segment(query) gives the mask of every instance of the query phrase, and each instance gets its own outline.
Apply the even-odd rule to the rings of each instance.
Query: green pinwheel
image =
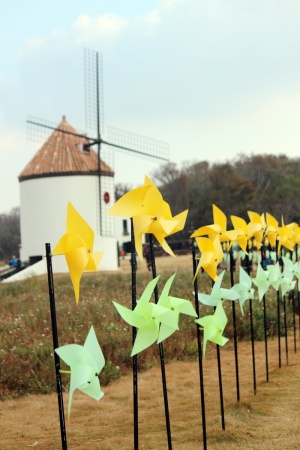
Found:
[[[150,298],[157,284],[159,276],[149,282],[145,289],[134,310],[129,309],[113,301],[113,303],[122,318],[130,325],[137,328],[138,330],[131,354],[133,356],[147,348],[153,344],[158,339],[160,323],[164,323],[173,328],[177,329],[178,325],[176,319],[176,315],[173,314],[171,310],[160,305],[150,302]]]
[[[218,280],[214,282],[214,284],[210,295],[201,293],[198,293],[198,301],[208,306],[212,306],[216,307],[220,300],[221,301],[227,299],[233,301],[238,300],[240,296],[239,297],[239,293],[234,291],[230,289],[227,289],[221,288],[221,285],[225,271],[223,271],[219,276]]]
[[[261,265],[259,264],[257,268],[256,278],[252,278],[253,283],[257,286],[258,290],[258,294],[259,300],[260,302],[268,289],[270,284],[269,279],[269,273],[268,271],[263,269]]]
[[[217,306],[213,315],[209,315],[195,320],[196,323],[200,325],[204,329],[203,352],[204,357],[206,352],[206,347],[207,341],[213,342],[221,346],[225,345],[229,338],[224,337],[223,333],[227,323],[227,317],[224,310],[223,306],[222,301],[219,301]]]
[[[294,275],[295,275],[292,261],[285,257],[282,257],[283,263],[284,263],[284,267],[281,276],[281,280],[280,285],[282,296],[283,296],[289,291],[294,289],[296,282],[296,280],[294,280]]]
[[[197,315],[192,304],[189,300],[184,299],[170,296],[169,293],[172,284],[176,275],[175,272],[167,281],[160,296],[158,303],[159,306],[162,306],[170,310],[174,318],[173,323],[161,323],[157,342],[158,344],[167,338],[177,330],[178,330],[179,315],[180,313],[188,315],[193,317],[197,317]]]
[[[286,258],[288,262],[284,262],[285,266],[287,263],[287,266],[289,269],[294,275],[298,281],[298,291],[300,291],[300,282],[299,284],[300,276],[300,266],[299,262],[292,263],[292,261]],[[285,261],[284,257],[283,260]],[[291,266],[292,264],[292,268]]]
[[[243,308],[243,306],[246,301],[254,298],[254,289],[250,286],[252,286],[252,280],[251,278],[244,269],[240,266],[239,281],[239,283],[234,285],[231,289],[235,291],[239,294],[239,302],[242,314],[244,315]]]
[[[90,330],[83,346],[75,344],[65,345],[54,350],[64,362],[70,367],[71,371],[60,371],[63,373],[71,373],[70,383],[68,409],[68,418],[70,415],[73,392],[78,389],[95,399],[98,400],[104,395],[101,389],[98,376],[105,364],[105,360],[94,330],[93,325]]]
[[[282,275],[278,261],[276,264],[267,266],[267,269],[269,273],[269,280],[270,286],[271,286],[277,291],[278,291],[280,286]]]

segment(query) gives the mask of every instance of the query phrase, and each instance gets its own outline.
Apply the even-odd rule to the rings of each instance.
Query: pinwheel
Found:
[[[166,308],[170,310],[175,318],[176,324],[175,328],[174,324],[161,323],[157,342],[158,344],[167,338],[177,330],[179,329],[178,327],[179,315],[180,313],[188,315],[194,317],[198,317],[191,302],[187,300],[175,297],[169,296],[169,292],[174,279],[176,274],[173,274],[167,281],[159,298],[158,305]]]
[[[282,259],[284,263],[284,267],[285,267],[295,276],[298,281],[298,291],[300,291],[300,282],[299,284],[300,276],[300,266],[299,262],[297,262],[293,263],[290,259],[283,257],[282,258]]]
[[[150,179],[146,175],[144,186],[133,190],[127,193],[119,199],[113,207],[109,210],[107,214],[117,216],[123,216],[132,217],[133,221],[135,240],[135,245],[136,251],[140,258],[143,259],[142,242],[142,238],[143,234],[150,233],[154,235],[164,250],[169,254],[173,256],[175,255],[165,240],[165,238],[183,229],[184,227],[188,211],[186,210],[179,214],[173,217],[168,203],[164,201],[162,195]]]
[[[280,269],[279,263],[277,260],[277,263],[273,265],[269,265],[268,264],[267,269],[269,273],[269,280],[270,286],[271,286],[277,291],[278,291],[280,286],[282,277],[282,273]]]
[[[253,235],[256,240],[257,246],[257,248],[260,248],[262,244],[265,228],[266,230],[266,225],[264,217],[264,215],[259,215],[258,213],[251,211],[247,211],[248,215],[251,223],[252,223],[254,227],[253,230]]]
[[[53,250],[52,255],[64,254],[67,262],[75,294],[76,301],[78,304],[80,287],[80,280],[82,275],[85,270],[97,270],[104,252],[92,252],[94,241],[94,233],[91,228],[72,205],[71,203],[68,203],[67,217],[66,234],[63,235]]]
[[[266,237],[268,238],[270,245],[274,248],[276,247],[276,243],[278,232],[278,222],[271,214],[267,213],[266,214],[266,222],[267,226],[266,231]]]
[[[268,271],[263,269],[259,263],[257,269],[256,278],[252,278],[253,283],[257,286],[258,290],[258,294],[259,300],[260,302],[267,291],[270,284],[269,279],[269,273]]]
[[[296,283],[296,280],[294,280],[294,274],[295,276],[294,267],[292,261],[285,257],[282,257],[283,263],[284,263],[284,267],[281,276],[280,286],[283,297],[288,291],[293,290]]]
[[[104,395],[101,389],[98,376],[105,364],[105,360],[97,339],[93,326],[90,329],[90,330],[83,346],[75,344],[65,345],[54,350],[64,362],[70,367],[71,372],[61,371],[63,373],[71,373],[70,383],[68,409],[68,416],[70,416],[71,406],[73,394],[76,389],[78,389],[95,399],[98,400]]]
[[[294,237],[295,244],[299,245],[300,243],[300,227],[297,223],[293,223],[293,227]]]
[[[160,192],[150,179],[149,177],[145,176],[144,185],[138,188],[132,190],[126,193],[111,207],[107,213],[108,215],[117,216],[129,217],[142,216],[155,216],[161,208],[163,202],[163,198]]]
[[[227,322],[227,317],[223,308],[222,301],[219,301],[217,306],[213,315],[209,315],[195,320],[196,323],[200,325],[204,329],[203,350],[203,356],[205,356],[206,350],[206,346],[208,340],[222,346],[229,340],[222,335],[226,326]]]
[[[160,210],[156,212],[155,216],[151,215],[137,216],[133,217],[133,221],[135,237],[135,244],[136,250],[141,260],[143,256],[142,251],[142,237],[144,233],[153,234],[166,253],[175,256],[173,252],[167,243],[165,238],[183,229],[184,227],[188,211],[186,210],[179,214],[173,217],[171,211],[169,204],[163,200]]]
[[[218,237],[216,237],[212,240],[208,238],[204,237],[200,237],[195,239],[201,253],[200,259],[196,270],[195,277],[196,277],[201,267],[205,270],[208,275],[214,280],[218,280],[217,272],[217,268],[219,264],[223,258],[223,253],[221,245]]]
[[[278,228],[278,236],[277,238],[279,242],[278,245],[278,254],[280,254],[280,251],[282,246],[290,250],[291,251],[293,251],[294,247],[294,235],[293,224],[286,225],[285,226],[283,216],[282,219],[282,226]]]
[[[158,338],[160,323],[164,323],[170,327],[177,329],[178,326],[178,322],[175,314],[169,309],[151,302],[150,303],[150,298],[158,281],[159,276],[149,282],[134,310],[129,309],[113,301],[114,305],[121,316],[129,325],[138,328],[138,330],[132,351],[131,356],[133,356],[152,345]]]
[[[244,252],[247,253],[247,246],[249,239],[253,238],[254,231],[258,231],[259,230],[259,226],[254,224],[250,222],[247,224],[245,220],[237,216],[236,216],[231,215],[231,220],[235,230],[235,231],[239,232],[235,240]]]
[[[282,256],[282,260],[284,265],[284,269],[286,269],[291,273],[296,276],[298,269],[298,264],[293,262],[292,260],[286,257]]]
[[[250,286],[252,286],[252,282],[251,278],[245,270],[240,266],[239,281],[239,283],[234,285],[231,289],[235,291],[239,294],[239,299],[238,299],[240,306],[242,314],[244,315],[243,306],[245,302],[246,301],[254,298],[254,289]]]
[[[213,204],[212,206],[213,210],[213,214],[214,222],[213,224],[201,227],[194,232],[190,237],[196,237],[203,236],[207,235],[210,239],[214,240],[217,236],[221,243],[227,241],[232,242],[237,238],[238,232],[234,230],[227,231],[227,219],[225,215],[217,206]]]
[[[223,271],[219,276],[217,281],[215,281],[211,291],[211,295],[200,293],[198,293],[198,301],[208,306],[212,306],[216,307],[219,302],[220,301],[225,300],[225,299],[234,301],[238,299],[240,297],[239,296],[238,292],[232,291],[231,289],[227,289],[221,288],[221,285],[225,271]]]
[[[296,280],[293,280],[294,274],[294,273],[290,271],[288,267],[287,267],[281,272],[279,264],[279,262],[278,262],[274,265],[269,265],[268,264],[267,269],[269,273],[269,280],[270,284],[274,289],[278,291],[280,287],[282,295],[283,296],[290,290],[294,288]]]

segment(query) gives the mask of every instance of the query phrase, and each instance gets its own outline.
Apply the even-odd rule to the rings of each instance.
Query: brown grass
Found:
[[[300,448],[300,392],[299,388],[300,376],[300,353],[291,352],[289,366],[283,365],[281,369],[277,369],[277,341],[273,340],[269,343],[270,359],[270,381],[266,384],[263,343],[256,343],[257,394],[253,396],[253,382],[250,344],[244,343],[239,344],[240,385],[241,401],[236,401],[235,377],[233,351],[225,348],[221,350],[226,430],[221,430],[217,368],[214,347],[204,362],[204,374],[208,449],[235,450],[233,449],[290,450]],[[70,420],[67,423],[68,448],[89,449],[133,449],[132,376],[127,376],[104,388],[105,395],[98,403],[78,391],[74,395]],[[61,449],[57,402],[57,396],[53,394],[48,396],[35,395],[20,399],[3,401],[1,405],[1,449],[11,450],[34,447],[44,449]],[[194,362],[180,362],[166,366],[173,448],[189,450],[203,448],[198,365]],[[160,368],[154,368],[139,375],[139,449],[167,449],[161,382]],[[66,408],[68,399],[67,393],[64,398]]]
[[[269,340],[269,360],[270,382],[265,382],[265,365],[264,342],[255,342],[257,386],[257,394],[253,396],[253,384],[251,350],[251,344],[246,342],[239,343],[240,392],[241,398],[240,402],[236,402],[235,369],[232,342],[221,349],[226,431],[221,430],[217,368],[215,347],[211,344],[204,364],[204,375],[208,449],[239,450],[249,449],[270,450],[291,450],[300,448],[300,355],[299,342],[297,354],[293,352],[292,337],[289,341],[289,366],[285,362],[284,341],[282,337],[282,368],[278,370],[278,356],[277,339]],[[68,448],[88,450],[133,449],[132,375],[128,375],[103,388],[105,396],[98,402],[77,391],[74,395],[70,420],[66,422],[67,430]],[[57,401],[57,394],[46,395],[33,395],[13,400],[6,400],[1,403],[1,441],[0,448],[4,450],[17,450],[29,448],[39,448],[44,450],[61,448]],[[173,449],[191,450],[203,448],[198,362],[177,362],[167,364],[166,369],[172,435]],[[148,450],[166,449],[167,445],[163,405],[160,367],[156,367],[139,374],[139,448]],[[158,274],[165,263],[177,270],[178,259],[158,258]],[[121,270],[130,271],[129,261],[123,261]],[[190,257],[181,257],[183,264],[191,264]],[[65,410],[67,411],[68,394],[64,394]],[[138,270],[146,270],[144,265]]]

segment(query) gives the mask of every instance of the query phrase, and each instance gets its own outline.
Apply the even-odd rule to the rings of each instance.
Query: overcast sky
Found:
[[[300,143],[300,0],[118,0],[86,1],[72,0],[44,2],[37,0],[10,2],[0,0],[1,27],[0,32],[0,177],[1,188],[0,213],[19,205],[19,185],[17,177],[42,144],[31,141],[27,138],[26,116],[31,115],[59,123],[63,113],[74,128],[85,130],[84,73],[84,48],[99,51],[103,57],[104,124],[170,143],[170,160],[177,162],[206,160],[212,162],[231,159],[242,153],[283,153],[290,157],[299,157]],[[119,153],[115,158],[116,181],[127,182],[135,186],[142,184],[145,172],[150,175],[155,165],[147,160],[138,160]]]

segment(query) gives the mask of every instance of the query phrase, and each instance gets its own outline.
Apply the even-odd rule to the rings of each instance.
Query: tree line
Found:
[[[19,207],[17,207],[12,209],[10,213],[4,214],[6,213],[0,214],[0,261],[6,261],[10,260],[13,255],[18,257],[19,253],[19,245],[21,241],[20,234],[20,211]]]
[[[152,174],[153,181],[157,184],[165,199],[171,206],[173,215],[189,208],[186,225],[184,230],[176,235],[176,239],[187,239],[195,229],[212,223],[212,204],[216,204],[226,215],[228,219],[228,224],[230,228],[230,215],[236,215],[243,218],[248,222],[248,209],[259,213],[270,212],[280,223],[283,216],[285,224],[293,222],[300,224],[300,158],[289,158],[284,155],[248,155],[241,154],[232,161],[210,164],[206,161],[185,163],[180,166],[174,163],[168,163],[162,166]],[[18,207],[7,214],[0,214],[0,260],[9,260],[13,254],[18,255],[20,240],[20,211]],[[116,199],[132,188],[129,184],[117,184],[115,189]]]
[[[181,233],[181,238],[188,238],[193,231],[201,226],[211,224],[213,220],[212,213],[212,204],[216,204],[226,215],[228,219],[228,229],[231,225],[230,216],[235,215],[241,217],[249,222],[247,211],[254,211],[260,214],[268,212],[276,218],[281,226],[282,216],[285,224],[293,222],[300,224],[300,158],[289,158],[284,155],[277,156],[264,154],[247,156],[242,153],[232,161],[209,164],[206,160],[194,163],[186,163],[179,167],[174,163],[169,163],[162,166],[152,174],[153,181],[156,182],[165,199],[172,207],[173,216],[188,207],[189,211],[185,229]]]

